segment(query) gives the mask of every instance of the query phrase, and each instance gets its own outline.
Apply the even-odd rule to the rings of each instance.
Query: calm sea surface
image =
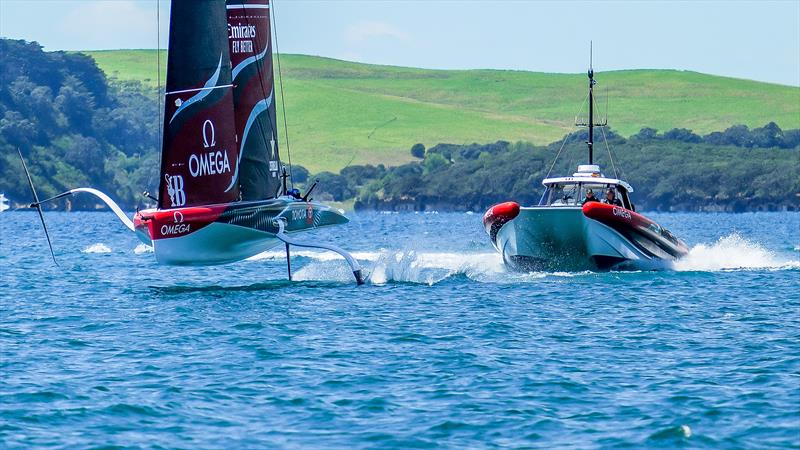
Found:
[[[321,238],[352,250],[372,275],[370,285],[356,287],[343,260],[327,254],[298,250],[294,259],[297,281],[285,282],[285,262],[279,250],[237,264],[210,268],[158,267],[151,252],[108,213],[47,213],[60,268],[53,265],[35,212],[5,212],[0,221],[0,447],[61,446],[324,448],[642,447],[751,448],[800,447],[800,213],[722,214],[654,214],[650,215],[691,245],[688,258],[660,272],[507,274],[483,232],[478,214],[355,214],[349,226],[318,232]]]

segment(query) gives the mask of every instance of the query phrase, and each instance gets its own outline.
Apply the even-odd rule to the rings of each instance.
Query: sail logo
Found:
[[[208,148],[216,146],[215,135],[215,129],[212,120],[206,120],[203,125],[202,134],[203,134],[204,148]],[[210,139],[208,138],[210,133]]]
[[[256,25],[243,25],[240,23],[237,25],[228,25],[229,33],[229,39],[251,39],[256,37]]]
[[[189,158],[188,165],[190,175],[195,178],[203,176],[220,174],[231,171],[228,155],[226,151],[213,150],[216,145],[214,123],[210,120],[206,120],[202,128],[203,146],[206,150],[202,153],[198,154],[191,154]]]
[[[184,181],[182,176],[178,175],[170,176],[169,174],[165,174],[165,179],[168,193],[172,207],[179,207],[185,205],[186,201],[186,197],[184,189]]]
[[[231,42],[231,53],[237,54],[240,53],[254,53],[254,49],[253,40],[256,36],[256,25],[232,25],[228,24],[228,37]]]
[[[309,225],[313,224],[314,216],[313,206],[308,202],[305,209],[291,209],[291,221],[305,221],[306,224]]]

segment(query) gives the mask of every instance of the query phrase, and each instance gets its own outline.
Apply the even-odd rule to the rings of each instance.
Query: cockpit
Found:
[[[601,172],[598,165],[579,165],[576,173],[569,177],[546,178],[542,182],[546,189],[539,203],[539,207],[579,207],[588,201],[608,202],[614,199],[618,200],[625,209],[635,210],[628,195],[633,192],[632,186],[623,180],[612,178],[606,178]],[[607,195],[610,190],[612,195]]]
[[[610,190],[614,193],[614,198],[619,199],[622,203],[623,207],[627,209],[633,210],[628,194],[628,190],[622,184],[608,183],[586,182],[576,182],[557,182],[552,184],[546,185],[546,189],[539,203],[539,206],[562,206],[569,207],[582,206],[587,200],[587,199],[590,190],[596,200],[601,202],[605,200],[607,191]]]

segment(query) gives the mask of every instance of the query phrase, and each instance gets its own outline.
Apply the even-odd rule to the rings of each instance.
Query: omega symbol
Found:
[[[211,120],[206,120],[203,125],[203,128],[202,132],[203,134],[204,148],[214,147],[216,145],[215,138],[215,131],[213,123]],[[209,141],[209,134],[210,136],[210,144]]]

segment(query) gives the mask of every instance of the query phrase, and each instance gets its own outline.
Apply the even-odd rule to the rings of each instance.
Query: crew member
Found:
[[[300,190],[296,188],[291,188],[293,189],[288,190],[287,194],[292,197],[296,199],[302,199],[302,196]]]
[[[622,202],[618,199],[616,197],[614,189],[609,188],[606,193],[606,197],[604,201],[604,203],[616,206],[620,206],[621,207],[623,206]]]
[[[599,201],[595,196],[592,189],[587,189],[585,199],[583,203],[594,202],[599,202]]]

